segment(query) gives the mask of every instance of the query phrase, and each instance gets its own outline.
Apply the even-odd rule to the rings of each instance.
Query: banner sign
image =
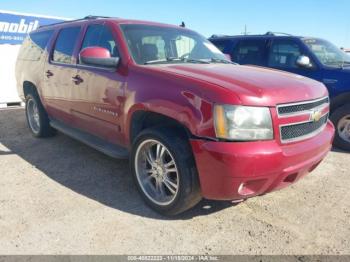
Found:
[[[9,44],[18,45],[22,43],[28,33],[39,28],[39,26],[51,24],[67,20],[67,19],[51,17],[31,15],[1,11],[0,9],[0,44]]]

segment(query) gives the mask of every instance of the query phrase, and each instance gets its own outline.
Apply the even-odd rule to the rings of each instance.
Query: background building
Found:
[[[18,52],[21,45],[27,34],[36,29],[40,26],[63,21],[70,19],[65,18],[46,16],[13,12],[0,10],[0,58],[1,56],[0,65],[0,107],[6,107],[9,105],[20,102],[16,89],[15,70],[15,65]]]

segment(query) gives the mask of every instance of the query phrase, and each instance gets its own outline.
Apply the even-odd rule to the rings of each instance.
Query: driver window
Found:
[[[119,57],[119,54],[117,46],[112,34],[110,30],[107,26],[100,24],[94,24],[89,26],[86,32],[83,43],[81,49],[82,50],[85,48],[94,46],[106,48],[108,50],[109,50],[112,57]]]
[[[296,42],[288,40],[274,40],[270,48],[268,62],[268,66],[270,67],[283,68],[298,68],[296,61],[297,61],[298,57],[302,55],[299,45]]]

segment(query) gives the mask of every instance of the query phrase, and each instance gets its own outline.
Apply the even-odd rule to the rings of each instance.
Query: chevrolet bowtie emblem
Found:
[[[310,115],[310,120],[314,122],[318,122],[321,118],[322,116],[322,112],[320,111],[314,110],[316,111],[312,111]]]

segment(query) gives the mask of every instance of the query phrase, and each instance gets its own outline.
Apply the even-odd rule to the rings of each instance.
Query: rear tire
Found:
[[[56,134],[56,130],[51,127],[49,123],[50,122],[47,114],[43,106],[37,93],[32,91],[32,92],[28,93],[26,97],[26,104],[25,108],[27,123],[29,128],[34,136],[39,138],[48,137],[52,136]]]
[[[339,148],[348,151],[350,151],[350,104],[346,104],[336,109],[332,114],[330,118],[334,124],[336,129],[335,139],[334,140],[334,145]]]
[[[171,216],[176,215],[189,209],[196,205],[201,199],[200,189],[197,172],[191,148],[187,140],[179,135],[173,128],[168,128],[160,127],[144,130],[138,135],[132,147],[130,164],[132,173],[139,191],[146,203],[157,212],[167,216]]]

